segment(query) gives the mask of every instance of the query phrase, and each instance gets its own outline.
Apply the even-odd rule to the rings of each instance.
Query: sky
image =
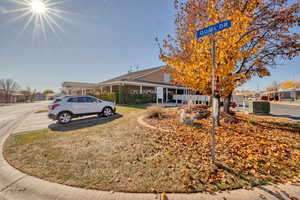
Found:
[[[24,88],[28,86],[39,90],[52,89],[58,92],[64,81],[73,81],[97,83],[128,72],[131,66],[143,69],[159,66],[164,64],[159,58],[159,48],[154,38],[162,40],[169,34],[174,34],[175,28],[174,23],[175,11],[171,0],[75,0],[63,0],[62,4],[53,5],[52,9],[59,10],[59,16],[52,16],[58,26],[52,25],[56,33],[52,31],[50,26],[46,26],[44,35],[41,23],[35,28],[31,22],[23,33],[22,29],[31,16],[28,16],[14,20],[24,12],[13,13],[12,10],[23,8],[26,5],[19,5],[12,0],[0,0],[0,78],[11,78],[15,80]],[[300,58],[299,56],[290,61],[281,60],[276,68],[271,70],[272,74],[269,78],[260,79],[256,78],[244,85],[241,89],[263,89],[274,81],[281,81],[289,79],[300,80]],[[50,2],[56,2],[62,0],[50,0]]]

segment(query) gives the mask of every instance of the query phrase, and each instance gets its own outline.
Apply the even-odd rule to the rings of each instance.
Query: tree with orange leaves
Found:
[[[290,80],[285,80],[287,81],[283,81],[280,85],[280,88],[287,89],[295,88],[299,88],[300,86],[300,82],[298,82]]]
[[[176,38],[170,36],[162,42],[160,58],[169,65],[175,82],[179,84],[193,89],[207,95],[211,95],[211,69],[212,62],[210,49],[212,36],[204,37],[196,40],[195,33],[198,30],[224,20],[232,20],[232,28],[224,30],[214,35],[217,40],[217,59],[216,82],[216,90],[218,98],[223,98],[225,103],[224,111],[229,113],[229,101],[234,90],[256,76],[263,77],[271,75],[267,67],[276,65],[276,58],[291,59],[300,53],[300,35],[291,31],[291,29],[299,24],[299,1],[295,3],[289,4],[287,0],[186,0],[182,1],[178,0],[174,0],[177,13],[175,23],[177,27]]]

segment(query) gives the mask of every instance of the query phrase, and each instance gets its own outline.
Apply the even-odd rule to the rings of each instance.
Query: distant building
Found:
[[[0,88],[0,103],[13,103],[22,102],[24,99],[25,98],[23,94],[16,92],[14,92],[7,97],[4,91],[5,90],[1,90]]]

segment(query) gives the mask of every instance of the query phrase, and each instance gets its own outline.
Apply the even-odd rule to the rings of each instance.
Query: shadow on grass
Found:
[[[145,109],[150,105],[148,104],[127,104],[123,105],[118,105],[125,108],[132,108]]]
[[[288,118],[291,119],[296,120],[300,120],[300,116],[284,115],[277,115],[271,114],[271,116],[278,117]]]
[[[278,115],[274,114],[271,113],[271,114],[266,115],[265,116],[278,117],[291,119],[296,120],[300,120],[300,116],[290,115],[280,115],[276,114]],[[263,115],[261,115],[263,116],[265,115]]]
[[[69,131],[81,129],[99,125],[111,122],[112,121],[120,118],[123,117],[121,114],[116,114],[110,117],[100,117],[102,118],[96,117],[92,117],[81,119],[75,120],[71,122],[68,124],[63,125],[58,123],[54,123],[49,125],[48,128],[53,131]]]
[[[273,129],[278,129],[282,131],[289,131],[295,133],[300,133],[300,123],[298,122],[293,123],[281,122],[272,121],[262,120],[255,120],[255,123],[251,125],[257,126],[262,128]],[[249,120],[239,119],[244,122],[249,122]],[[273,115],[259,115],[262,116],[275,116]]]
[[[284,131],[289,131],[295,133],[300,133],[300,127],[299,125],[295,123],[296,124],[288,123],[271,122],[264,121],[263,123],[268,124],[268,125],[264,125],[259,123],[256,125],[263,127],[263,128],[278,129]],[[269,124],[271,126],[268,126]]]
[[[247,178],[239,173],[236,172],[232,169],[220,163],[217,163],[216,161],[215,165],[220,169],[222,169],[233,175],[238,178],[243,180],[248,183],[248,184],[252,186],[255,186],[260,185],[258,183],[254,181]]]
[[[259,113],[261,114],[253,114],[253,116],[257,115],[258,116],[275,117],[285,118],[295,120],[300,120],[300,116],[299,115],[295,115],[281,114],[283,115],[279,114],[275,114],[269,113],[270,114],[265,114]]]

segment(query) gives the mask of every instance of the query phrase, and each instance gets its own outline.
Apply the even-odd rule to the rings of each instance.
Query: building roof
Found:
[[[77,88],[87,88],[92,87],[90,88],[98,86],[98,84],[92,83],[76,82],[64,82],[63,85],[63,87],[68,88],[68,87]]]
[[[158,66],[160,67],[149,68],[151,69],[140,70],[135,72],[131,72],[114,78],[104,81],[99,83],[99,85],[110,83],[110,82],[123,81],[135,80],[136,79],[152,73],[160,70],[164,68],[166,66]]]
[[[184,88],[186,87],[176,86],[174,84],[164,83],[160,83],[140,80],[140,78],[141,78],[150,74],[156,72],[165,68],[167,66],[158,66],[160,67],[156,67],[137,71],[128,73],[108,80],[98,83],[93,83],[73,82],[65,82],[63,83],[63,87],[68,88],[76,88],[81,89],[92,88],[113,84],[123,83],[125,82],[131,84],[135,84],[153,86],[167,86],[171,88]]]

